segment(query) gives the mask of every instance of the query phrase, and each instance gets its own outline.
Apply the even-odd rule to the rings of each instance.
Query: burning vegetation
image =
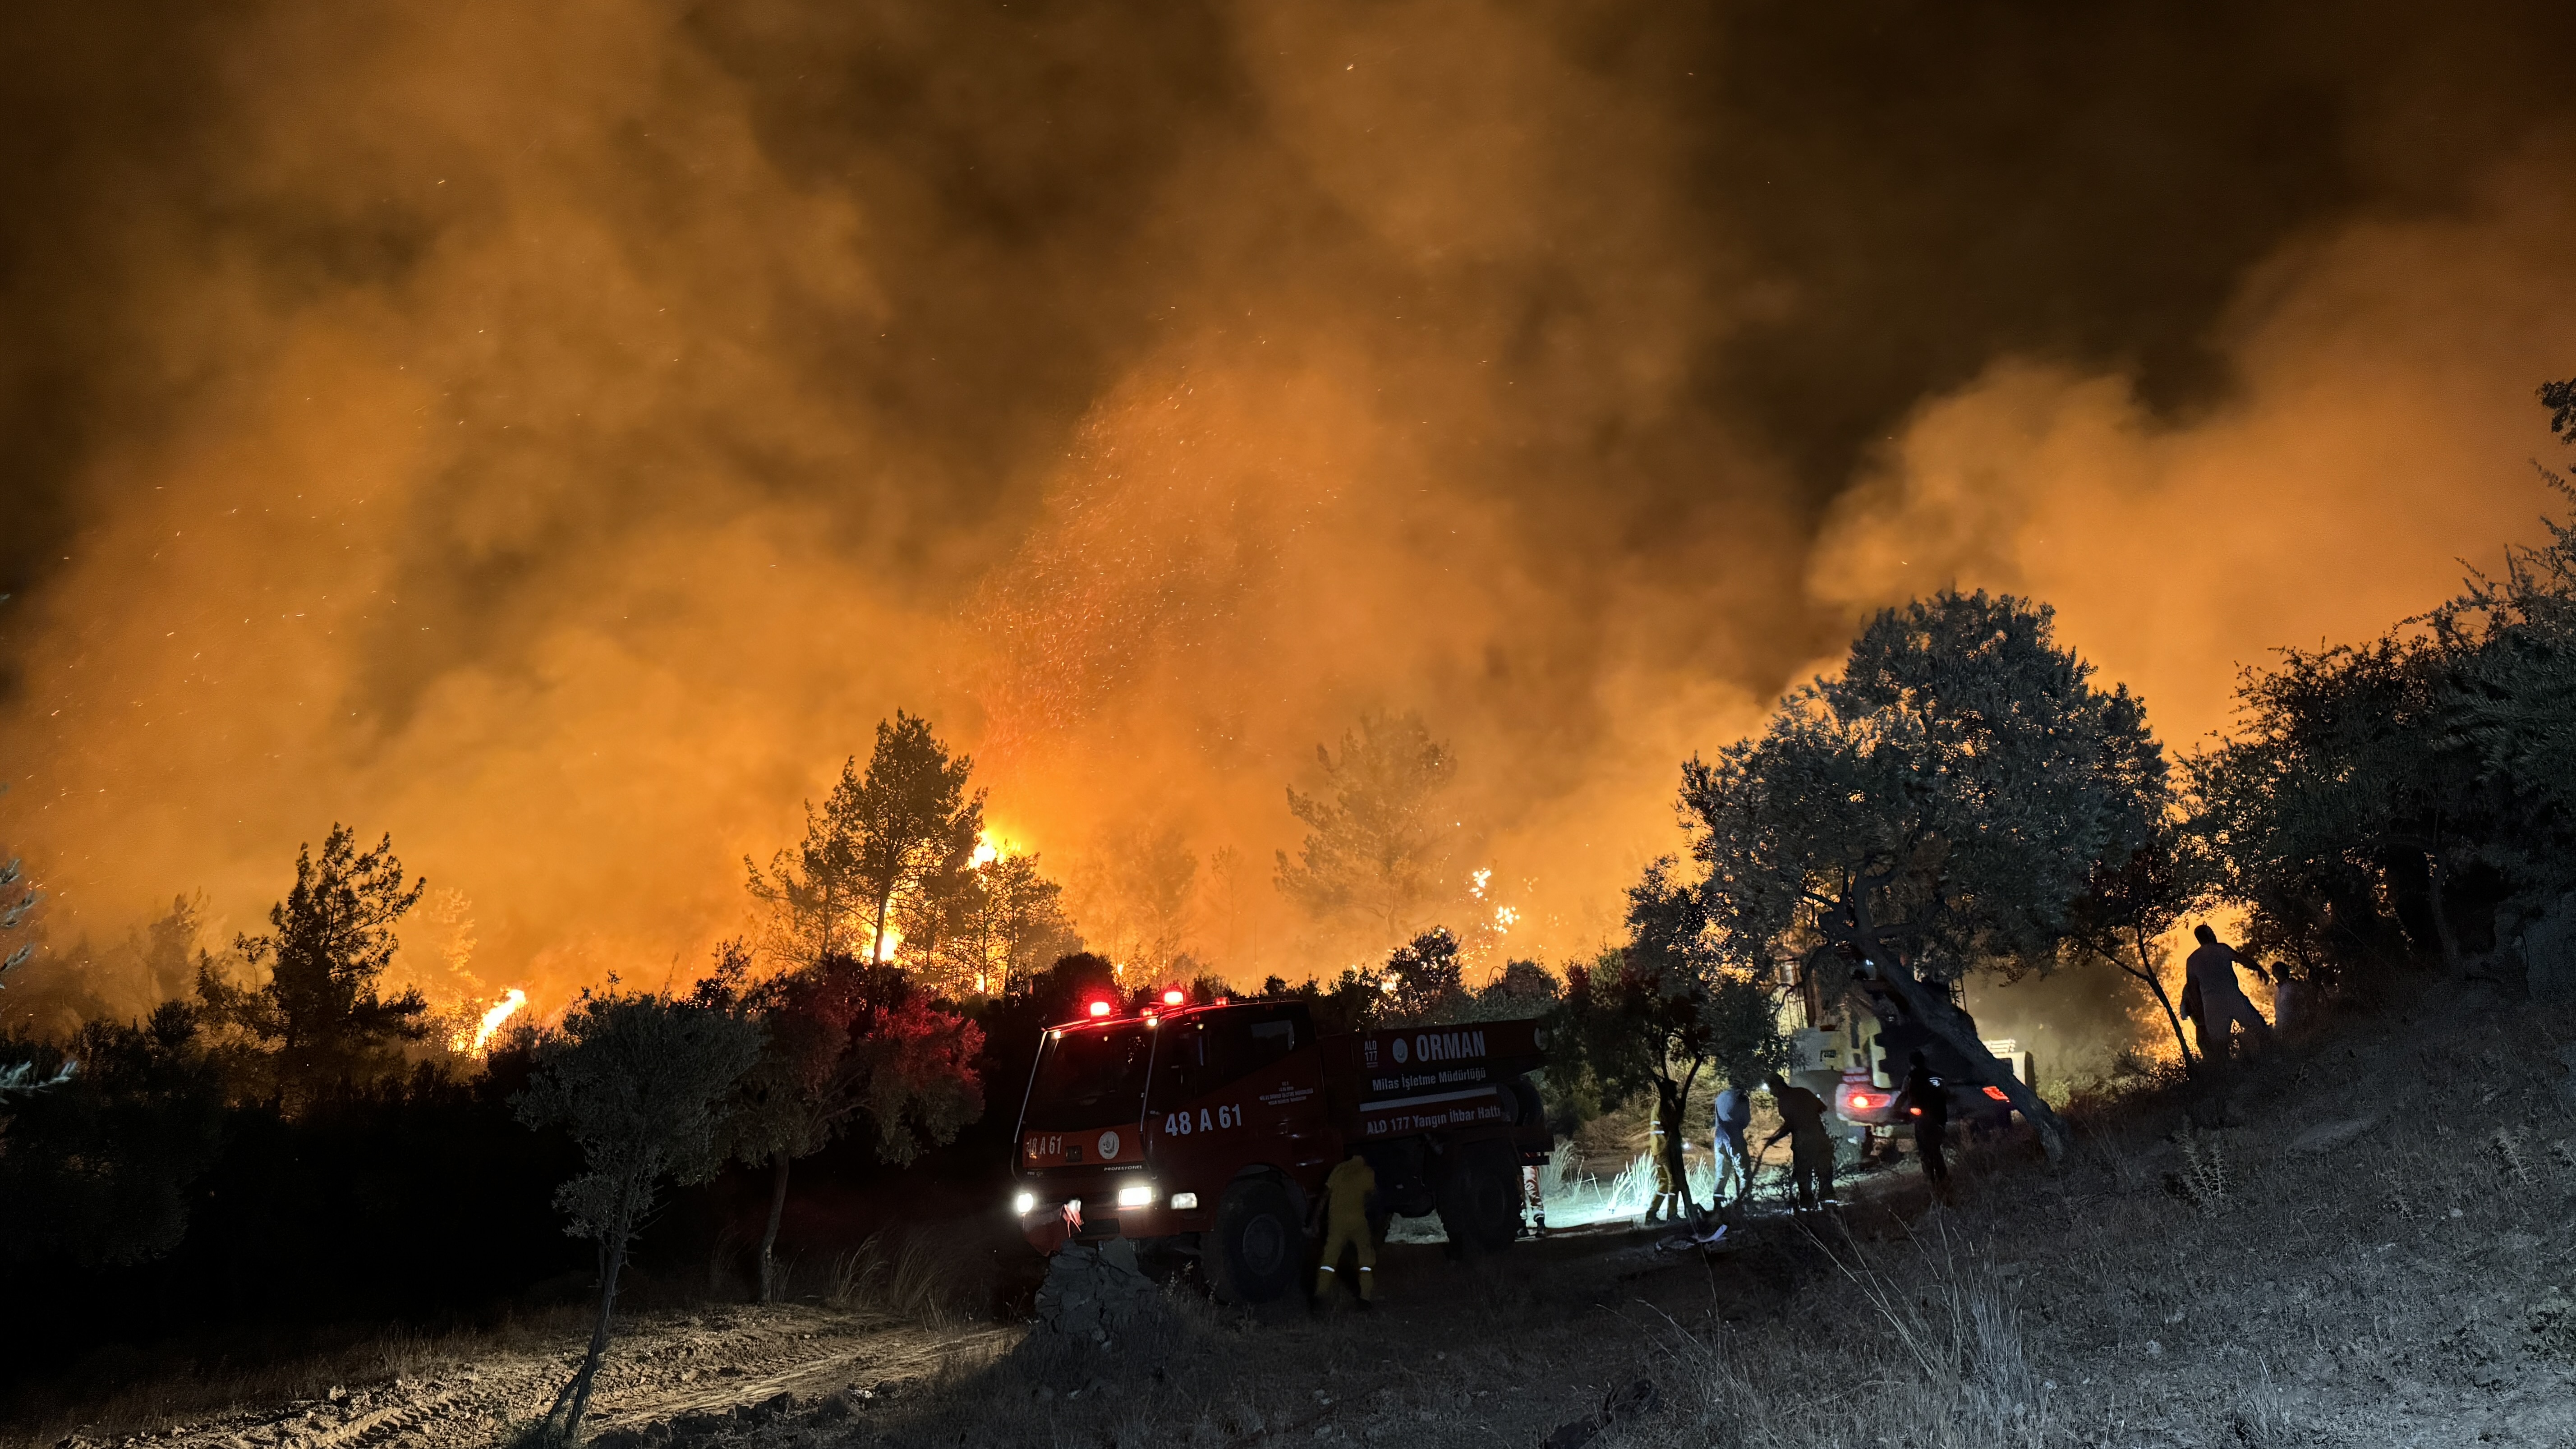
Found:
[[[2359,18],[2321,50],[2310,16],[1895,6],[1859,31],[1792,7],[1208,4],[1156,17],[1055,6],[316,8],[255,1],[220,18],[38,3],[0,18],[0,425],[0,1285],[0,1413],[74,1449],[119,1436],[405,1448],[1186,1440],[2138,1442],[2151,1360],[2299,1378],[2166,1413],[2168,1438],[2280,1445],[2363,1424],[2371,1373],[2565,1397],[2570,1284],[2536,1286],[2571,1166],[2553,1057],[2507,1059],[2466,1017],[2576,1037],[2576,539],[2492,462],[2576,437],[2572,328],[2566,7]],[[1280,1323],[1328,1241],[1395,1288],[1367,1326]],[[2414,1294],[2394,1263],[2491,1279],[2466,1328],[2326,1306]],[[1191,1139],[1207,1183],[1123,1179],[1152,1131]],[[1231,1086],[1298,1052],[1332,1067],[1249,1100]],[[1245,1386],[1250,1334],[1297,1380]],[[2196,1283],[2236,1254],[2279,1289]]]

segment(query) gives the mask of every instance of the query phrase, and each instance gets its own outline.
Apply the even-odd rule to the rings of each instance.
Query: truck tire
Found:
[[[1216,1299],[1231,1305],[1252,1305],[1277,1300],[1293,1287],[1305,1265],[1306,1245],[1299,1217],[1286,1190],[1272,1179],[1256,1178],[1237,1182],[1226,1192],[1217,1209],[1215,1227],[1202,1246],[1202,1270]]]
[[[1438,1213],[1449,1242],[1463,1255],[1501,1251],[1515,1241],[1521,1232],[1522,1187],[1516,1154],[1508,1143],[1488,1140],[1460,1145],[1449,1152],[1438,1194]]]

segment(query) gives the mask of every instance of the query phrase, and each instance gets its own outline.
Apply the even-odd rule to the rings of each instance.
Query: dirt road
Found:
[[[599,1377],[586,1427],[593,1438],[640,1439],[665,1425],[743,1410],[742,1419],[807,1413],[837,1397],[881,1398],[948,1363],[1002,1352],[1024,1332],[1019,1328],[970,1327],[942,1332],[887,1324],[800,1306],[768,1309],[723,1309],[638,1319],[615,1342]],[[113,1442],[198,1449],[486,1449],[541,1415],[579,1362],[582,1340],[570,1338],[541,1350],[491,1353],[442,1373],[333,1392],[324,1398],[243,1410]],[[108,1442],[74,1435],[65,1449]]]

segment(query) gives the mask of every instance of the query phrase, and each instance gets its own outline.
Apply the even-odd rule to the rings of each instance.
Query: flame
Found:
[[[525,1006],[528,998],[524,989],[514,987],[507,990],[503,999],[484,1013],[470,1043],[462,1049],[478,1055],[486,1051],[492,1037],[507,1020]]]
[[[979,870],[999,858],[1002,852],[991,832],[981,832],[968,866],[969,870]]]

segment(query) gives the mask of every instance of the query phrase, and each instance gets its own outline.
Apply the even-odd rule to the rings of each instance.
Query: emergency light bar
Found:
[[[1185,1003],[1185,993],[1176,987],[1165,991],[1162,995],[1162,1000],[1165,1005],[1177,1007]]]
[[[1111,1003],[1105,1000],[1093,1000],[1088,1007],[1088,1013],[1091,1017],[1100,1018],[1109,1016],[1113,1010]]]

